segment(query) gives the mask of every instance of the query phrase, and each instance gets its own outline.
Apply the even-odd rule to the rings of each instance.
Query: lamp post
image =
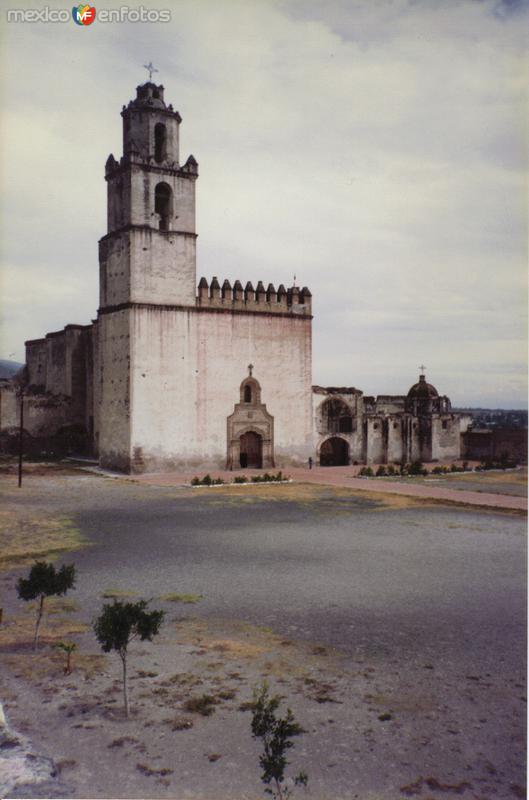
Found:
[[[24,387],[21,383],[17,394],[20,402],[20,424],[19,431],[18,476],[18,487],[21,488],[22,484],[23,449],[24,417]]]

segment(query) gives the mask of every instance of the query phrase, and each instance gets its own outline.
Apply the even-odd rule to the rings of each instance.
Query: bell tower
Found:
[[[97,329],[97,360],[98,378],[94,389],[99,431],[99,452],[101,465],[129,471],[137,459],[133,439],[138,424],[151,356],[168,334],[168,328],[161,331],[151,325],[154,319],[172,320],[173,327],[176,316],[196,307],[195,183],[198,176],[198,165],[192,155],[181,166],[179,154],[180,114],[164,102],[164,87],[150,81],[137,87],[135,99],[122,109],[123,129],[123,154],[118,162],[111,154],[104,167],[107,186],[107,234],[99,241],[100,295]],[[161,392],[154,370],[149,376],[150,386]]]
[[[108,157],[105,168],[105,178],[107,182],[107,233],[100,241],[99,253],[100,267],[100,309],[108,310],[126,304],[195,305],[196,279],[195,184],[198,175],[198,164],[191,155],[182,166],[179,157],[179,138],[180,114],[164,102],[164,87],[148,82],[137,87],[136,98],[123,108],[123,155],[118,162],[112,154]]]

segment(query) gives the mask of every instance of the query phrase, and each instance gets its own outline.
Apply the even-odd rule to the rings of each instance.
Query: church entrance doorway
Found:
[[[349,464],[349,445],[344,439],[337,437],[332,437],[323,442],[320,449],[320,466],[343,466]]]
[[[241,468],[262,468],[262,437],[253,431],[248,431],[240,437],[240,464]]]

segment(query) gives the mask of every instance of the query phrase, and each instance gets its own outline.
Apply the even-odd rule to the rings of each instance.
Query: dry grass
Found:
[[[41,628],[39,640],[42,646],[55,644],[71,636],[85,632],[89,626],[81,622],[45,612]],[[9,647],[31,645],[33,638],[35,626],[35,618],[33,614],[26,613],[10,619],[5,619],[0,630],[0,648]]]
[[[75,653],[72,662],[72,675],[64,676],[64,666],[65,662],[64,655],[53,649],[41,649],[36,652],[27,649],[3,655],[3,662],[12,674],[16,677],[31,683],[37,683],[44,680],[52,692],[65,681],[75,679],[76,675],[80,674],[84,680],[91,680],[103,671],[105,660],[104,655]]]
[[[87,544],[69,517],[49,517],[45,518],[19,509],[3,509],[0,513],[0,570],[7,570],[27,564],[39,559],[54,557],[65,551],[77,549]]]
[[[262,484],[253,484],[248,486],[228,485],[216,490],[214,499],[209,502],[214,505],[239,504],[244,503],[251,504],[264,501],[277,502],[294,502],[309,506],[317,503],[316,512],[326,515],[331,514],[349,513],[352,504],[366,511],[413,507],[419,505],[423,508],[428,501],[421,498],[378,492],[374,489],[361,490],[344,487],[295,482],[293,483],[272,485]],[[343,505],[336,503],[342,501]]]
[[[191,594],[187,594],[169,593],[159,597],[160,601],[176,602],[174,603],[194,604],[199,602],[203,599],[203,595]]]
[[[136,597],[138,596],[136,592],[126,590],[122,590],[117,588],[107,588],[102,592],[101,597],[104,599],[124,599]]]

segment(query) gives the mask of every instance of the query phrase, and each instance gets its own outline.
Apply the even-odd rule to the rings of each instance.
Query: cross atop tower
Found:
[[[424,374],[424,372],[426,368],[426,366],[424,365],[420,365],[419,369],[421,370],[421,374]]]
[[[254,365],[250,363],[248,366],[249,374],[250,377],[252,377],[252,373],[253,371]]]
[[[152,61],[150,61],[148,65],[143,65],[145,69],[149,72],[149,81],[152,82],[152,74],[155,72],[159,72],[159,70],[153,66]]]

